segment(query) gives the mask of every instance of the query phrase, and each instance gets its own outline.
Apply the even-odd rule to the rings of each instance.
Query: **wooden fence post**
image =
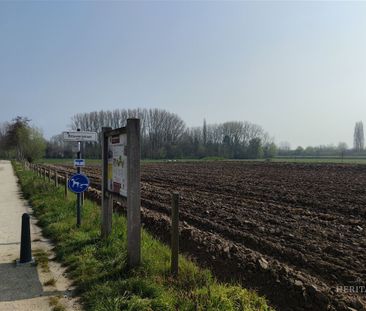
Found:
[[[58,185],[58,176],[57,169],[55,169],[54,172],[54,178],[55,186],[57,189]]]
[[[171,217],[171,272],[174,276],[178,275],[178,269],[179,247],[179,193],[175,192],[172,195]]]
[[[141,260],[141,220],[140,209],[141,205],[140,188],[140,119],[128,119],[127,122],[127,193],[127,243],[128,267],[134,267],[139,265]]]
[[[108,137],[104,134],[112,128],[108,127],[103,127],[102,130],[102,176],[102,209],[101,234],[102,238],[107,238],[111,232],[112,228],[112,214],[113,208],[111,208],[110,201],[114,202],[110,197],[108,191]]]
[[[64,192],[65,198],[69,197],[68,196],[68,175],[66,172],[65,177]]]

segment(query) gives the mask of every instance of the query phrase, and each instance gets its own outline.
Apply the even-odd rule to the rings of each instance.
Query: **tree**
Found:
[[[40,130],[36,128],[29,125],[30,119],[23,117],[18,116],[9,123],[7,127],[4,139],[4,147],[8,152],[8,156],[13,157],[19,160],[27,160],[31,162],[36,159],[41,157],[44,155],[46,146],[45,141]]]
[[[363,125],[362,121],[358,121],[360,122],[356,122],[354,130],[354,150],[358,152],[363,150],[364,146],[364,134]]]
[[[264,145],[263,149],[264,157],[268,159],[268,158],[272,158],[276,156],[277,152],[277,146],[272,142],[273,143],[268,143]]]
[[[295,151],[295,155],[300,156],[301,154],[302,156],[304,152],[304,148],[302,146],[298,146]]]
[[[101,144],[101,135],[102,127],[108,127],[116,128],[125,126],[128,118],[139,118],[141,126],[141,155],[145,158],[158,158],[172,156],[172,150],[177,150],[176,146],[180,141],[186,127],[184,121],[177,115],[162,109],[138,109],[118,109],[111,111],[98,111],[87,113],[80,113],[73,116],[71,127],[75,129],[79,128],[84,131],[96,131],[99,135],[99,141],[96,143],[86,143],[85,155],[96,157],[100,156]]]
[[[203,145],[206,146],[207,142],[207,126],[206,121],[204,118],[203,127],[203,132],[202,130],[203,134]]]
[[[207,124],[204,118],[202,126],[187,128],[183,120],[176,114],[160,109],[118,109],[111,111],[98,111],[87,113],[80,113],[73,116],[71,127],[75,129],[79,128],[86,131],[96,131],[99,135],[99,141],[96,143],[86,143],[84,156],[89,157],[100,157],[101,143],[101,130],[103,126],[109,126],[113,128],[125,126],[127,118],[134,117],[140,118],[141,126],[141,156],[144,158],[162,158],[191,157],[198,158],[208,156],[222,156],[230,158],[243,158],[247,157],[247,149],[251,140],[257,138],[261,140],[261,145],[269,146],[274,140],[265,132],[261,126],[245,121],[232,121],[219,124]],[[60,154],[61,144],[54,140],[48,144],[47,153],[49,155],[56,156]]]
[[[339,142],[338,146],[337,147],[338,150],[341,151],[345,151],[349,148],[348,147],[347,143],[343,142]]]
[[[341,155],[342,159],[343,159],[346,152],[348,148],[347,144],[344,142],[339,142],[338,146],[337,147],[337,148],[339,151]]]
[[[40,130],[34,127],[30,127],[28,130],[28,137],[26,141],[25,142],[25,157],[29,162],[33,162],[36,158],[37,159],[44,157],[46,148],[46,142]]]
[[[30,119],[21,116],[17,116],[8,126],[6,131],[5,138],[5,148],[9,151],[13,153],[16,159],[21,160],[25,159],[25,147],[28,136],[28,131]]]
[[[289,142],[283,141],[279,143],[278,148],[278,154],[282,156],[286,156],[290,155],[291,150],[291,146]]]
[[[257,159],[262,157],[263,155],[263,149],[261,143],[261,139],[259,138],[254,138],[249,141],[248,152],[248,157],[252,159]]]

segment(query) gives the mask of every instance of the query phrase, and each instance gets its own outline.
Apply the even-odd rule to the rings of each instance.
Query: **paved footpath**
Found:
[[[59,303],[64,306],[66,310],[81,310],[80,306],[75,298],[71,298],[72,287],[70,282],[65,276],[65,269],[55,262],[51,260],[49,262],[49,271],[45,271],[39,267],[29,265],[19,266],[15,266],[15,260],[19,259],[20,251],[21,217],[23,213],[27,212],[31,214],[31,209],[27,206],[27,202],[22,199],[20,190],[10,162],[0,160],[0,311],[37,311],[52,310],[50,303],[50,297],[60,297]],[[49,254],[49,259],[53,259],[52,246],[48,240],[42,237],[40,228],[35,225],[35,219],[31,218],[31,230],[32,250],[42,250]],[[46,286],[43,284],[52,279],[56,280],[54,284]]]

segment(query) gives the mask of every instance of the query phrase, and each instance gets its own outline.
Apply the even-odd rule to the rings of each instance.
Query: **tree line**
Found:
[[[291,148],[288,143],[280,143],[278,147],[267,132],[260,126],[247,121],[233,121],[216,124],[208,124],[204,119],[201,126],[189,127],[177,114],[161,109],[118,109],[111,111],[99,111],[75,114],[71,119],[70,127],[74,130],[79,129],[83,131],[94,131],[98,133],[98,141],[94,143],[84,143],[82,153],[85,158],[101,158],[101,135],[102,127],[118,128],[125,126],[128,118],[141,118],[141,154],[144,159],[167,159],[215,157],[233,159],[248,159],[271,158],[275,156],[349,156],[356,155],[365,156],[364,143],[363,121],[356,122],[354,129],[353,149],[349,148],[346,143],[341,142],[337,145],[326,145]],[[75,156],[75,152],[73,143],[63,141],[62,134],[54,136],[48,141],[44,139],[41,130],[31,125],[28,118],[19,116],[11,121],[0,124],[0,158],[14,158],[31,161],[41,157],[54,158],[71,158]]]
[[[118,109],[111,111],[98,111],[87,113],[78,113],[71,118],[71,126],[73,130],[79,129],[83,131],[94,131],[98,133],[98,143],[85,143],[83,153],[85,157],[96,158],[101,157],[101,135],[102,127],[108,127],[117,128],[125,126],[128,118],[139,118],[141,122],[141,154],[143,158],[156,159],[195,158],[211,157],[234,158],[250,158],[273,157],[276,153],[276,147],[272,139],[266,131],[260,126],[247,121],[235,121],[218,124],[207,124],[204,119],[202,126],[196,127],[188,127],[178,115],[162,109]],[[51,138],[47,146],[47,157],[69,157],[73,155],[71,143],[64,143],[61,134]]]
[[[315,157],[328,156],[336,157],[353,156],[366,156],[366,152],[364,148],[364,137],[363,122],[361,121],[356,122],[354,127],[353,144],[353,148],[349,148],[345,142],[339,142],[338,145],[331,145],[309,146],[305,148],[299,145],[296,149],[291,149],[290,145],[285,142],[280,144],[278,148],[278,156],[311,156]]]

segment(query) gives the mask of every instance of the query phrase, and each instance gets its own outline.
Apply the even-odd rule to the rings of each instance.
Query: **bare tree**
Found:
[[[111,111],[104,111],[85,113],[78,113],[72,117],[71,128],[75,129],[79,128],[86,131],[94,131],[100,134],[98,143],[87,143],[85,151],[88,156],[100,156],[101,134],[102,127],[107,126],[117,128],[125,126],[128,118],[139,118],[141,121],[141,132],[142,154],[145,157],[157,157],[168,156],[169,150],[174,145],[178,143],[185,129],[185,122],[177,115],[161,109],[118,109]]]
[[[360,122],[356,122],[354,130],[354,147],[355,151],[362,151],[364,147],[364,134],[363,125],[362,121],[358,121]]]
[[[205,146],[207,143],[207,128],[206,119],[204,119],[202,133],[203,131],[203,145]]]

